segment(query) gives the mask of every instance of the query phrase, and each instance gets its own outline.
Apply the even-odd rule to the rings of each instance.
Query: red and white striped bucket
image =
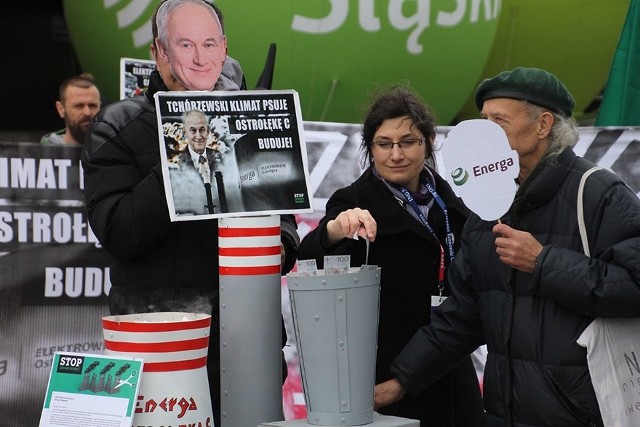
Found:
[[[144,362],[133,425],[149,427],[188,425],[202,427],[210,427],[214,425],[206,366],[211,320],[211,316],[207,314],[172,312],[157,312],[103,317],[102,321],[106,355],[140,357]]]

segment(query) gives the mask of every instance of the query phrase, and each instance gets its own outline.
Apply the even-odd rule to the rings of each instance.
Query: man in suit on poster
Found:
[[[179,163],[182,170],[190,170],[197,171],[204,183],[210,183],[214,173],[216,160],[220,160],[220,154],[208,145],[211,133],[206,115],[201,110],[191,110],[184,113],[182,120],[184,135],[188,142],[187,147],[178,156]]]
[[[224,125],[220,123],[216,124],[200,110],[194,109],[185,112],[182,117],[182,129],[175,135],[171,135],[178,141],[187,141],[186,147],[176,153],[174,159],[169,162],[169,171],[175,210],[177,214],[214,214],[236,212],[241,212],[245,210],[241,192],[237,166],[234,151],[214,129]]]
[[[220,152],[210,146],[211,128],[210,130],[207,116],[201,110],[189,110],[182,115],[183,134],[188,143],[186,148],[178,154],[179,175],[174,173],[171,178],[174,191],[174,199],[178,192],[187,192],[186,199],[205,200],[201,197],[206,195],[206,213],[213,213],[220,212],[223,207],[223,201],[225,201],[224,190],[222,185],[218,188],[216,204],[214,205],[212,190],[216,188],[214,184],[215,180],[216,163],[220,163],[221,157]],[[180,212],[185,208],[184,203],[175,203],[176,211]],[[197,208],[203,205],[197,201]],[[178,180],[180,185],[174,181]],[[199,191],[203,188],[204,192]]]

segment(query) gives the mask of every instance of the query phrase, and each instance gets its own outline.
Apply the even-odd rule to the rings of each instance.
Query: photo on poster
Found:
[[[149,77],[152,71],[156,69],[155,61],[148,59],[139,59],[123,57],[120,61],[120,99],[130,98],[131,97],[140,95],[148,88],[149,82]]]
[[[178,92],[159,92],[155,96],[163,177],[171,221],[181,221],[214,218],[312,212],[312,195],[310,191],[306,149],[298,93],[292,90],[273,91],[258,90],[254,91]]]

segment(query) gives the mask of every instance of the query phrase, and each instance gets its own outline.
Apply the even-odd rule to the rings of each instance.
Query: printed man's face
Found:
[[[206,5],[186,4],[173,11],[167,24],[168,46],[159,46],[159,52],[170,65],[171,72],[180,83],[188,90],[212,90],[220,75],[226,54],[226,39],[222,33],[218,22]]]
[[[205,117],[200,114],[190,114],[185,118],[183,126],[189,144],[193,151],[199,154],[204,153],[210,131]]]

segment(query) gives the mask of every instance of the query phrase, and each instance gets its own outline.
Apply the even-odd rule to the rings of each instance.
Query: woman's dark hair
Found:
[[[362,157],[362,166],[366,168],[372,161],[371,151],[373,138],[377,130],[385,120],[406,116],[412,120],[414,126],[421,131],[425,138],[425,143],[427,144],[426,159],[430,166],[435,166],[435,161],[431,139],[435,135],[436,129],[434,114],[420,96],[410,86],[397,84],[390,87],[377,90],[363,122],[361,133],[362,140],[360,150]]]

